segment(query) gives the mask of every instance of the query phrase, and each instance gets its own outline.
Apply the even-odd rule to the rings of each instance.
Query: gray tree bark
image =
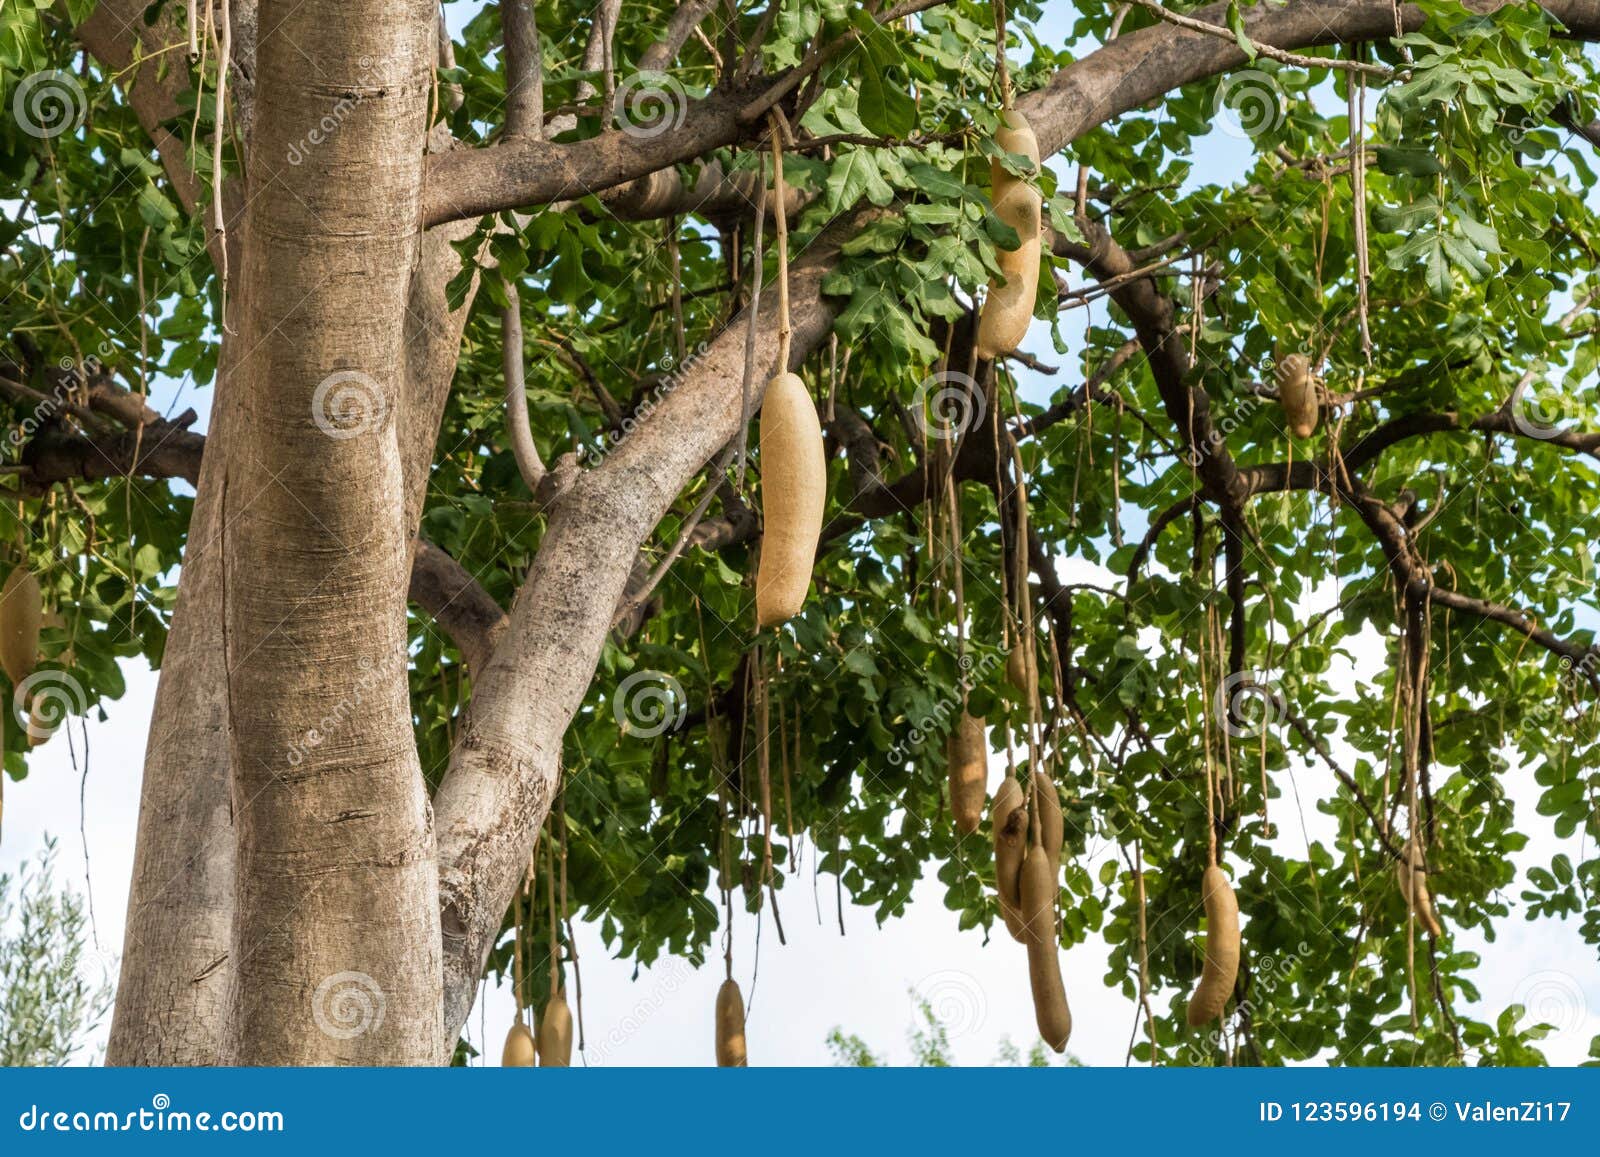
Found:
[[[235,1064],[436,1063],[443,1059],[437,889],[431,809],[413,741],[406,669],[406,604],[410,549],[400,445],[406,305],[420,252],[422,168],[436,40],[433,0],[265,0],[260,9],[255,132],[247,167],[243,274],[234,321],[242,351],[233,388],[220,400],[229,427],[249,436],[226,458],[223,488],[224,621],[233,805],[237,844],[232,960],[222,1058]],[[339,99],[344,115],[332,132],[317,132]]]

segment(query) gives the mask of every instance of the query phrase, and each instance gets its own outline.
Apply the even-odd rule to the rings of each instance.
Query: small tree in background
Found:
[[[0,874],[0,1066],[62,1066],[80,1051],[85,1037],[99,1025],[112,1004],[112,988],[106,978],[96,982],[84,974],[84,912],[82,899],[69,889],[57,890],[54,879],[55,841],[49,839],[34,864],[25,865],[18,875]]]
[[[931,1002],[912,994],[918,1010],[918,1021],[908,1030],[907,1037],[912,1056],[911,1064],[916,1067],[955,1067],[960,1063],[954,1057],[948,1025],[937,1015]],[[846,1034],[836,1026],[825,1039],[836,1067],[889,1067],[891,1063],[887,1058],[874,1053],[865,1040],[856,1034]],[[1042,1041],[1035,1040],[1026,1054],[1008,1037],[1001,1042],[993,1065],[1010,1067],[1049,1067],[1050,1058]],[[1081,1063],[1069,1053],[1063,1063],[1069,1066],[1077,1066]]]

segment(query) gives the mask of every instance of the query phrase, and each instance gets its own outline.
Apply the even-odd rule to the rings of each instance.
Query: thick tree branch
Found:
[[[1099,221],[1084,221],[1090,241],[1086,250],[1057,237],[1053,247],[1078,259],[1102,282],[1112,286],[1109,294],[1128,316],[1145,354],[1169,419],[1178,429],[1205,496],[1231,514],[1237,516],[1248,492],[1220,431],[1212,420],[1210,397],[1192,378],[1192,364],[1186,344],[1174,323],[1174,303],[1151,278],[1126,279],[1135,268],[1131,258]]]
[[[1127,33],[1056,73],[1044,87],[1019,98],[1017,104],[1037,132],[1042,154],[1055,153],[1089,130],[1176,88],[1247,64],[1247,57],[1235,41],[1162,23]],[[1242,10],[1245,33],[1257,44],[1288,50],[1393,38],[1396,12],[1391,0],[1296,0],[1284,6],[1258,5]],[[1595,0],[1548,0],[1540,5],[1576,35],[1590,37],[1600,34],[1600,3]],[[1228,4],[1216,3],[1186,14],[1191,18],[1213,25],[1226,25]],[[1415,31],[1425,23],[1419,7],[1405,3],[1398,11],[1404,31]],[[1480,13],[1504,7],[1503,0],[1473,0],[1465,6]]]
[[[663,405],[594,472],[582,478],[557,508],[505,637],[481,678],[436,804],[445,945],[447,1033],[457,1030],[556,787],[562,736],[589,685],[610,621],[642,542],[684,485],[736,431],[740,409],[742,322],[734,322]],[[751,131],[740,114],[747,94],[721,92],[691,106],[680,127],[651,142],[612,132],[571,147],[528,143],[436,156],[429,166],[429,224],[603,191],[735,142]],[[1239,66],[1246,59],[1236,43],[1165,25],[1128,34],[1062,70],[1045,88],[1020,100],[1047,154],[1056,152],[1084,132],[1175,87]],[[1390,37],[1394,18],[1389,0],[1303,0],[1283,10],[1258,5],[1244,16],[1247,32],[1258,42],[1286,48]],[[1133,296],[1151,290],[1147,282],[1132,282],[1126,295],[1168,411],[1192,448],[1213,445],[1204,394],[1190,390],[1182,342],[1172,341],[1170,307]],[[842,238],[869,217],[859,213],[828,243],[816,245],[795,272],[793,360],[803,359],[832,323],[818,287]],[[1207,493],[1230,507],[1243,499],[1237,468],[1225,455],[1211,454],[1201,472]],[[1600,0],[1554,0],[1545,6],[1570,26],[1600,31]],[[763,359],[771,362],[773,325],[761,324]],[[1219,3],[1194,15],[1216,23],[1227,10]],[[1108,276],[1117,275],[1113,250],[1098,254]],[[1401,9],[1406,28],[1421,26],[1420,10]]]
[[[507,624],[507,617],[498,604],[465,568],[443,549],[424,540],[419,540],[414,556],[409,588],[409,599],[427,612],[461,652],[469,670],[475,675],[484,669]]]
[[[1600,433],[1562,430],[1540,433],[1536,427],[1519,425],[1510,409],[1504,408],[1474,418],[1454,412],[1421,411],[1392,418],[1363,435],[1340,453],[1345,470],[1357,475],[1396,444],[1409,439],[1450,432],[1482,432],[1503,434],[1586,455],[1600,462]],[[1323,489],[1323,479],[1333,468],[1333,463],[1325,456],[1320,459],[1256,464],[1240,468],[1248,493],[1255,494],[1287,490]]]
[[[755,90],[749,86],[743,90],[719,91],[691,105],[679,126],[656,137],[615,130],[581,142],[562,144],[525,138],[482,149],[460,149],[430,157],[426,176],[425,225],[432,226],[500,211],[584,198],[734,143],[754,130],[739,120],[739,111]]]
[[[499,7],[503,29],[506,96],[504,135],[507,141],[525,137],[537,139],[543,135],[543,110],[544,102],[543,67],[539,31],[536,24],[532,0],[500,0]]]
[[[738,431],[746,319],[739,316],[681,374],[678,385],[634,432],[615,446],[600,467],[579,477],[551,512],[549,527],[513,610],[507,633],[476,683],[449,768],[435,798],[445,959],[446,1030],[453,1035],[464,1021],[487,955],[557,787],[562,739],[586,692],[640,547],[682,489]],[[821,282],[845,238],[866,223],[867,213],[850,214],[812,243],[791,269],[792,367],[823,339],[833,322],[833,309],[822,299]],[[776,304],[770,300],[757,326],[759,383],[769,379],[776,352]]]
[[[639,221],[697,214],[712,220],[749,217],[757,203],[761,177],[755,170],[728,173],[720,160],[712,159],[697,167],[689,177],[676,168],[664,168],[601,193],[598,199],[607,214],[621,221]],[[785,188],[784,205],[790,221],[815,197],[793,186]],[[768,190],[766,201],[768,215],[777,215],[778,199]]]
[[[90,410],[114,416],[130,429],[70,431],[55,422],[44,427],[23,447],[22,462],[28,469],[18,477],[23,486],[43,490],[56,483],[128,477],[179,478],[198,485],[207,438],[185,428],[196,417],[191,412],[170,423],[144,407],[137,396],[101,380],[90,387]],[[480,670],[505,624],[504,614],[479,583],[445,551],[429,542],[418,539],[410,580],[410,598],[429,614],[462,653],[470,669]],[[144,418],[142,431],[133,426],[137,416]]]
[[[716,7],[718,0],[681,0],[660,39],[640,56],[638,66],[639,72],[661,72],[669,66],[698,27]]]
[[[1411,600],[1429,600],[1436,604],[1503,624],[1560,657],[1569,660],[1575,669],[1585,672],[1591,685],[1600,691],[1600,672],[1588,657],[1596,648],[1561,638],[1539,624],[1534,617],[1518,609],[1433,584],[1430,569],[1414,552],[1409,531],[1399,514],[1358,485],[1342,491],[1378,542],[1398,582]]]

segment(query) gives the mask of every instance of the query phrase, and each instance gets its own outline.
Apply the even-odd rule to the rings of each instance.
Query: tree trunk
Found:
[[[214,1065],[220,1053],[224,999],[231,976],[229,953],[233,907],[234,834],[229,800],[226,671],[222,640],[222,553],[219,547],[225,410],[215,404],[184,553],[178,598],[166,644],[145,754],[134,868],[130,884],[119,985],[107,1051],[109,1065]],[[127,99],[156,146],[175,192],[187,212],[195,212],[207,195],[179,139],[164,126],[181,112],[179,94],[188,81],[181,74],[161,67],[160,47],[182,38],[182,11],[171,8],[146,24],[143,0],[101,0],[76,34],[101,63],[132,74]],[[255,0],[233,0],[234,59],[252,60]],[[213,397],[227,389],[235,351],[231,343],[219,361]],[[221,236],[212,236],[213,258],[220,260]],[[248,107],[247,96],[236,89],[235,108]],[[237,238],[229,242],[232,259],[239,259]]]
[[[234,842],[228,784],[227,673],[222,645],[222,553],[218,546],[223,438],[219,423],[212,422],[183,560],[179,594],[165,650],[146,750],[133,877],[130,886],[119,984],[106,1061],[114,1065],[209,1065],[217,1062],[221,1038],[224,996],[231,973],[228,956],[232,923]]]
[[[436,870],[430,805],[415,752],[408,692],[405,605],[410,545],[400,447],[406,305],[419,252],[423,149],[432,74],[435,14],[427,0],[365,0],[357,5],[279,0],[261,5],[254,138],[247,167],[248,216],[234,340],[243,350],[236,387],[220,399],[240,437],[224,477],[224,617],[238,861],[225,1060],[242,1064],[441,1063],[444,1059]]]

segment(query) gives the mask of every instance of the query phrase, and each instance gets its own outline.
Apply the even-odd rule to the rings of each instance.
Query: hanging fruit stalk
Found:
[[[773,124],[774,188],[780,209],[776,216],[777,227],[779,314],[778,373],[768,384],[760,412],[762,543],[756,583],[757,627],[782,623],[800,612],[809,586],[822,524],[826,490],[826,458],[819,417],[803,380],[788,370],[791,326],[789,313],[786,204],[783,179],[781,133],[776,119]],[[755,262],[756,278],[760,277],[759,253]]]
[[[981,823],[987,783],[987,755],[986,721],[968,710],[969,686],[967,675],[971,662],[967,652],[962,521],[961,503],[951,466],[941,460],[940,469],[944,477],[944,504],[946,508],[958,663],[962,701],[961,712],[946,748],[952,816],[958,833],[972,835]]]
[[[1202,974],[1185,1012],[1188,1024],[1197,1027],[1221,1016],[1234,989],[1241,952],[1238,902],[1225,873],[1220,867],[1217,810],[1219,783],[1213,760],[1212,715],[1203,712],[1204,773],[1206,797],[1207,866],[1202,877],[1202,899],[1207,928]],[[1197,652],[1201,686],[1209,686],[1211,653],[1221,655],[1221,645],[1208,628],[1202,631]],[[1197,552],[1196,571],[1200,570],[1203,564]]]
[[[539,1022],[537,1036],[540,1067],[569,1067],[571,1058],[573,1020],[564,995],[559,960],[559,944],[555,886],[556,871],[554,842],[547,838],[547,882],[549,989],[551,994]]]
[[[513,956],[513,991],[516,1019],[507,1036],[502,1053],[502,1067],[533,1067],[536,1063],[536,1042],[533,1034],[523,1020],[525,992],[525,978],[522,945],[522,923],[523,897],[529,893],[526,874],[512,900]],[[530,859],[529,874],[534,865]]]

